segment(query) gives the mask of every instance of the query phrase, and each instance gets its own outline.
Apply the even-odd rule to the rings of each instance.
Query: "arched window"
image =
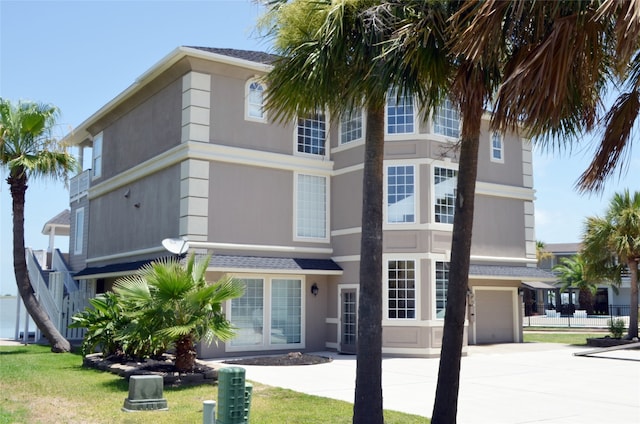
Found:
[[[266,121],[266,118],[264,108],[264,98],[265,88],[263,84],[255,80],[251,80],[247,83],[246,104],[246,118],[251,120]]]

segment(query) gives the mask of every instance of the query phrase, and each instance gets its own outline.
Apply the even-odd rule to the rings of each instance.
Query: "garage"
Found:
[[[518,338],[519,330],[515,327],[518,322],[517,315],[517,288],[504,288],[474,287],[475,319],[474,326],[475,324],[475,344],[485,344],[515,342],[519,342]]]

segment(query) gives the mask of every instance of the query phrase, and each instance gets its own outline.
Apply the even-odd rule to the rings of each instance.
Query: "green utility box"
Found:
[[[251,400],[252,388],[252,384],[245,384],[245,369],[240,367],[226,367],[220,369],[218,373],[218,413],[217,424],[247,424],[249,419],[249,413]]]

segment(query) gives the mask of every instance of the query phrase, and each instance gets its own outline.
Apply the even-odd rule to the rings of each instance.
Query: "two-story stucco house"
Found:
[[[321,112],[284,125],[273,121],[262,108],[266,88],[259,78],[269,71],[273,56],[265,53],[224,49],[178,47],[139,78],[135,83],[81,124],[66,140],[92,156],[92,167],[76,178],[71,194],[71,222],[70,261],[76,278],[95,282],[98,291],[109,289],[118,277],[134,271],[141,263],[168,254],[160,244],[165,237],[187,239],[192,251],[214,253],[207,274],[212,281],[224,274],[232,274],[246,283],[246,294],[225,306],[229,318],[238,329],[237,338],[225,344],[200,347],[200,357],[220,357],[257,352],[338,350],[347,353],[355,352],[360,246],[365,114],[360,109],[340,119]],[[446,298],[457,169],[456,144],[460,125],[458,113],[446,105],[432,116],[421,116],[413,98],[392,95],[386,109],[384,252],[383,353],[398,355],[429,356],[439,355]],[[468,301],[468,343],[522,342],[522,301],[519,289],[524,282],[549,278],[536,269],[532,164],[529,142],[513,134],[490,134],[487,119],[481,143]]]

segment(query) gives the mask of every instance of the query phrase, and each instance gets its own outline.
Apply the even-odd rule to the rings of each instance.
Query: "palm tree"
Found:
[[[218,340],[226,341],[231,339],[235,334],[231,324],[226,318],[222,308],[225,301],[242,296],[245,288],[242,283],[229,277],[225,277],[213,284],[207,284],[205,277],[210,257],[197,261],[195,255],[191,255],[184,266],[177,258],[160,259],[144,266],[135,275],[123,277],[116,282],[114,289],[128,314],[132,318],[131,331],[147,334],[154,340],[152,344],[160,346],[171,344],[175,345],[175,368],[181,372],[192,371],[195,365],[196,352],[195,343],[201,340],[208,343]]]
[[[553,253],[550,252],[546,250],[546,246],[545,243],[539,240],[536,240],[536,258],[538,262],[539,265],[541,261],[548,259],[550,259],[553,257]]]
[[[267,108],[274,112],[276,119],[289,122],[297,116],[329,108],[332,115],[338,117],[364,105],[366,112],[365,152],[363,177],[362,220],[357,347],[357,364],[353,422],[370,424],[383,423],[382,386],[382,225],[384,134],[384,108],[387,94],[392,86],[398,89],[398,97],[408,92],[421,93],[428,91],[436,97],[443,84],[447,66],[444,55],[435,55],[426,67],[406,68],[403,81],[392,79],[386,60],[376,60],[382,55],[384,42],[389,33],[372,31],[367,9],[380,2],[369,0],[345,1],[292,1],[274,6],[267,16],[275,43],[275,50],[281,57],[266,77],[268,87]],[[420,81],[419,74],[424,74],[428,69],[431,73],[430,81]],[[441,13],[442,8],[434,8],[433,19],[444,19]],[[426,105],[432,104],[434,100],[426,100]],[[438,34],[430,34],[432,40]]]
[[[553,267],[553,271],[557,272],[561,285],[560,290],[563,292],[576,287],[579,291],[578,301],[581,308],[586,310],[588,314],[593,314],[593,297],[597,290],[597,284],[586,278],[584,270],[585,264],[583,256],[579,254],[569,258],[562,258],[559,264]]]
[[[632,339],[638,337],[638,263],[640,259],[640,192],[635,192],[632,196],[628,189],[623,192],[615,194],[610,203],[604,217],[587,217],[583,238],[583,247],[582,254],[585,260],[585,274],[597,281],[612,281],[619,284],[624,266],[628,268],[630,275],[630,318],[627,338]]]
[[[24,235],[24,217],[25,197],[29,179],[40,178],[57,178],[66,180],[69,171],[77,170],[77,163],[74,157],[65,150],[50,133],[60,112],[55,106],[30,102],[19,102],[16,106],[7,100],[0,98],[0,165],[8,170],[8,182],[12,198],[13,224],[13,246],[14,268],[17,287],[26,309],[49,342],[53,352],[70,352],[70,343],[62,336],[36,298],[27,270]]]

